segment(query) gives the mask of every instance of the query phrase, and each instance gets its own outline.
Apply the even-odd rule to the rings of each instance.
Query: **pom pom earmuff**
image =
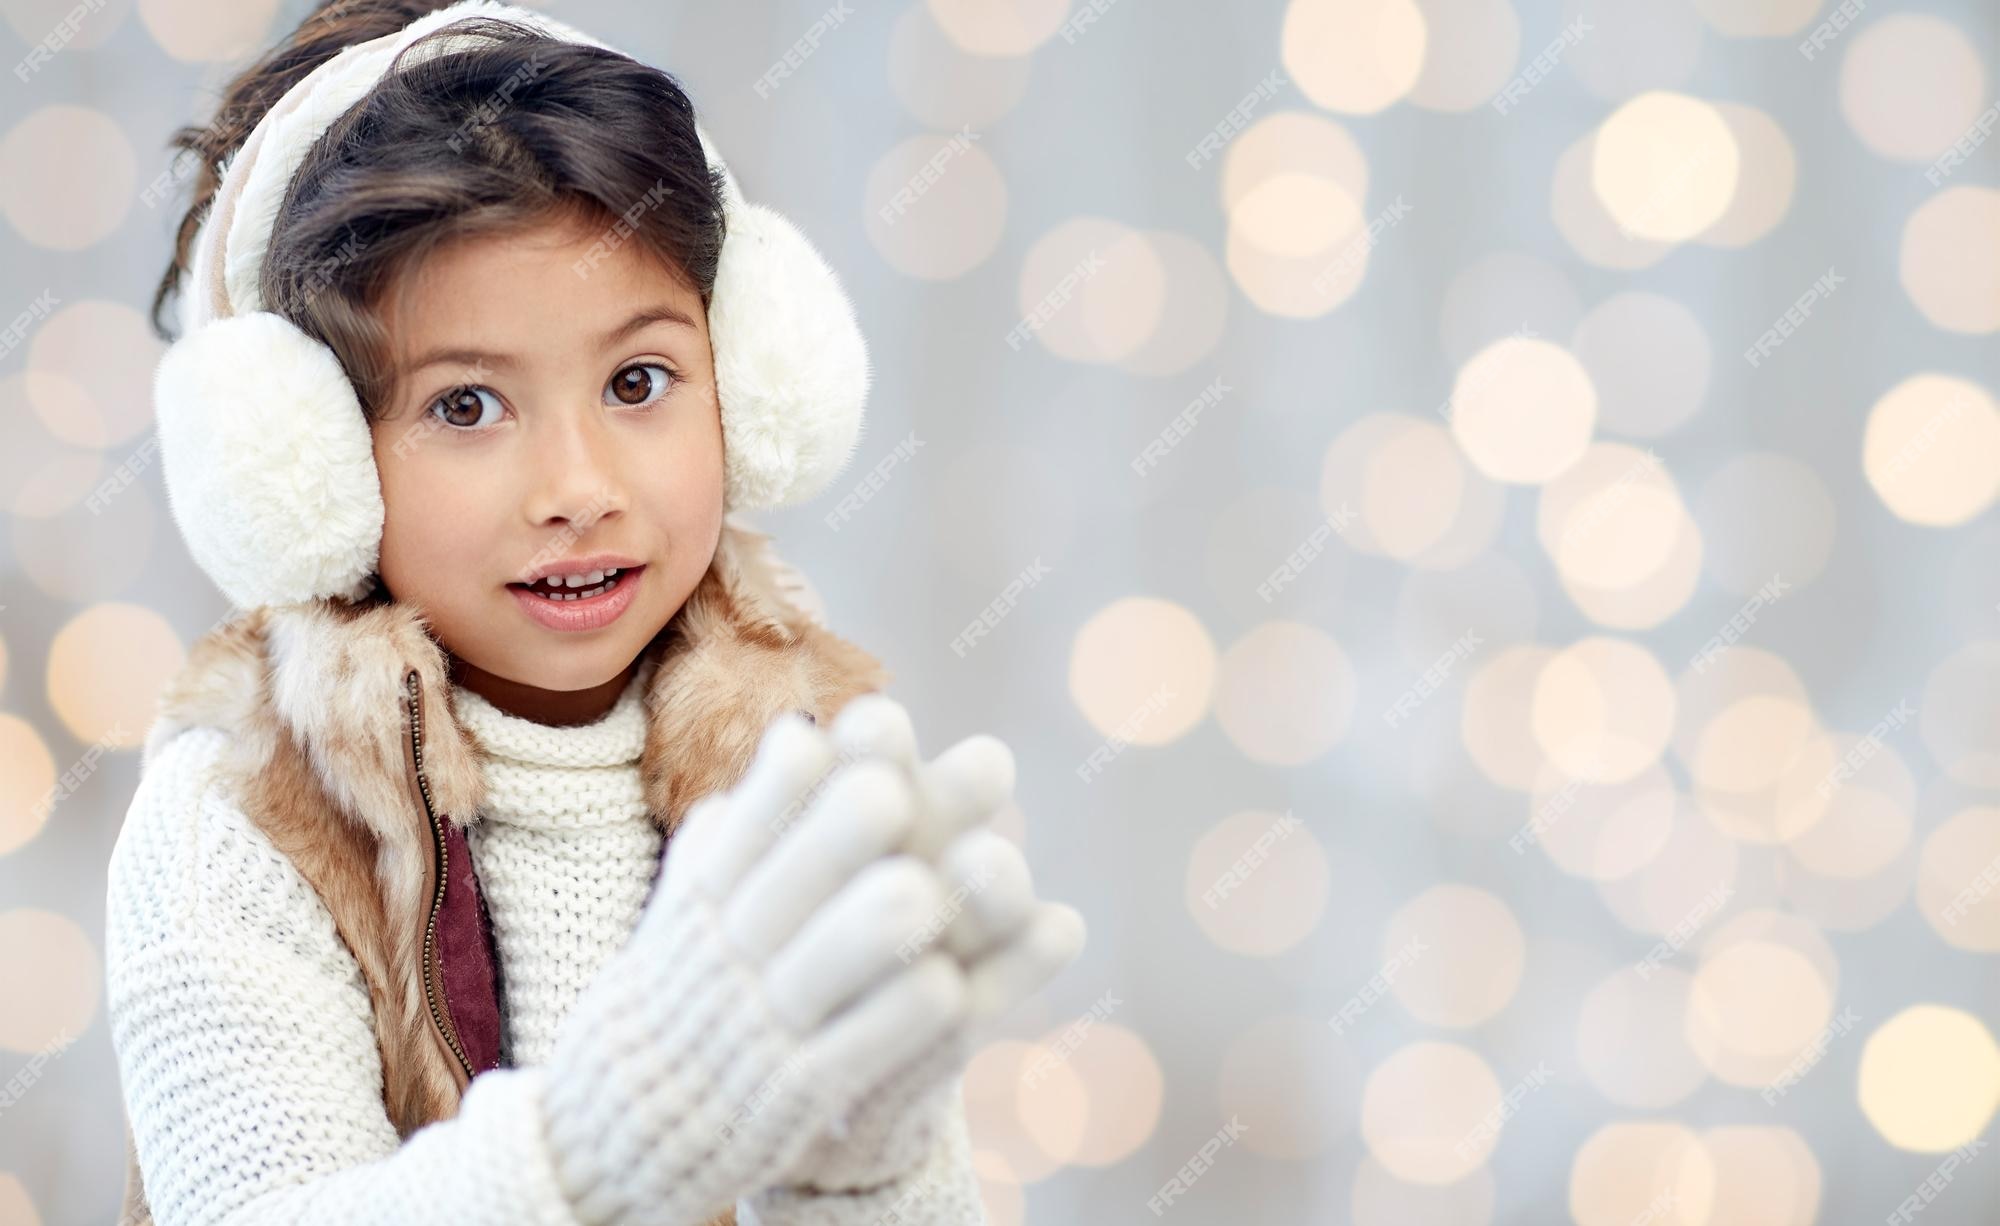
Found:
[[[297,84],[264,116],[229,164],[194,246],[191,281],[180,308],[184,337],[164,354],[155,376],[155,398],[161,460],[171,511],[197,563],[237,607],[366,596],[378,562],[384,513],[370,430],[353,387],[331,350],[264,306],[258,286],[276,218],[292,179],[314,142],[385,75],[397,54],[427,34],[468,17],[498,17],[536,28],[553,38],[600,47],[605,45],[533,10],[482,0],[462,0],[377,40],[345,48]],[[725,235],[708,317],[724,440],[726,509],[758,509],[798,503],[823,490],[847,462],[857,443],[870,377],[866,348],[850,301],[827,264],[797,228],[771,209],[747,203],[704,132],[699,132],[705,158],[723,177]],[[415,54],[448,54],[466,41],[447,33]]]

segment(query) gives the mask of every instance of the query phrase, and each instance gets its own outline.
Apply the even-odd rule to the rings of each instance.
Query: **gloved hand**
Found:
[[[773,721],[740,784],[691,807],[635,933],[574,1006],[549,1061],[543,1099],[546,1133],[560,1184],[583,1222],[689,1223],[725,1210],[744,1192],[780,1179],[815,1136],[848,1110],[862,1090],[932,1046],[966,1015],[968,987],[957,962],[922,938],[946,893],[932,866],[897,851],[918,813],[910,786],[897,770],[878,760],[843,765],[801,809],[800,801],[836,756],[828,737],[793,713]]]
[[[784,1183],[831,1191],[861,1190],[886,1183],[919,1168],[962,1109],[957,1089],[973,1050],[975,1024],[1006,1012],[1036,991],[1078,955],[1085,935],[1081,918],[1071,907],[1035,899],[1027,864],[1015,846],[983,825],[1011,798],[1015,776],[1012,754],[993,736],[968,737],[927,763],[921,761],[908,712],[884,695],[869,695],[850,701],[833,723],[830,736],[844,757],[885,759],[909,774],[918,806],[900,851],[935,861],[945,889],[945,903],[925,930],[911,934],[903,953],[915,957],[919,942],[935,941],[962,965],[968,986],[968,1011],[935,1041],[867,1088],[850,1112],[814,1142],[786,1172]]]

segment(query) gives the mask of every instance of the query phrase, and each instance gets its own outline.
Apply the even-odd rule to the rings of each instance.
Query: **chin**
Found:
[[[586,645],[572,642],[551,644],[548,650],[536,652],[519,661],[519,667],[504,674],[518,682],[549,691],[570,692],[587,689],[609,681],[630,665],[643,649],[644,641],[630,642],[627,635],[617,639]]]

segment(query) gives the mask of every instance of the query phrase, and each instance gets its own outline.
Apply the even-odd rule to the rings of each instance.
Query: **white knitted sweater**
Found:
[[[553,728],[508,715],[461,687],[453,695],[463,725],[488,753],[486,803],[467,837],[494,929],[504,995],[503,1067],[475,1078],[455,1115],[400,1141],[385,1112],[369,996],[358,969],[315,891],[214,781],[224,733],[196,728],[173,739],[146,769],[109,863],[106,930],[107,1008],[134,1138],[157,1226],[211,1223],[580,1223],[558,1189],[540,1110],[544,1065],[564,1016],[639,921],[658,862],[662,837],[646,813],[638,767],[646,730],[640,672],[609,713],[591,725]],[[983,1221],[962,1113],[907,1178],[863,1193],[744,1189],[737,1209],[742,1226]]]

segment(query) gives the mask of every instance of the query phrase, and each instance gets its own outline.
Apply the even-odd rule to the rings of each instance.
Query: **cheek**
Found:
[[[446,474],[434,457],[427,457],[421,444],[396,452],[391,441],[378,433],[375,452],[384,508],[384,526],[379,568],[384,580],[397,597],[433,607],[446,603],[437,598],[448,591],[454,566],[462,567],[469,550],[479,547],[479,521],[474,513],[477,503],[461,474]]]
[[[641,480],[635,472],[634,492],[638,500],[672,512],[677,521],[697,521],[710,512],[719,519],[725,471],[723,438],[716,401],[710,394],[700,410],[677,417],[670,429],[660,432],[654,452],[641,471],[650,475]]]

